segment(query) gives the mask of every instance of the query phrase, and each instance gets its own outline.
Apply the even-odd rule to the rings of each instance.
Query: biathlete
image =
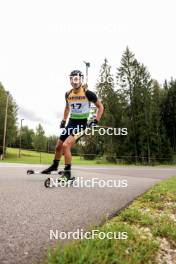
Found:
[[[42,171],[43,174],[49,174],[53,171],[57,171],[61,157],[64,155],[65,163],[65,167],[62,175],[60,178],[60,180],[68,181],[72,179],[71,174],[71,165],[72,157],[71,150],[72,146],[76,143],[78,139],[76,137],[74,132],[75,128],[77,132],[79,132],[86,129],[87,125],[87,121],[89,116],[90,110],[90,106],[91,102],[94,103],[97,108],[96,118],[91,122],[90,121],[89,127],[97,125],[100,120],[104,110],[102,103],[98,99],[95,93],[85,88],[83,84],[84,77],[82,72],[78,70],[75,70],[70,73],[70,81],[72,88],[70,91],[66,92],[65,96],[66,104],[64,111],[64,116],[62,122],[61,120],[60,128],[64,128],[56,145],[55,154],[54,159],[52,165],[48,168]],[[65,126],[69,115],[70,113],[70,117],[67,126]]]

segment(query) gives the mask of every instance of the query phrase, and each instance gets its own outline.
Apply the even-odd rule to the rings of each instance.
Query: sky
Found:
[[[18,118],[19,116],[18,125],[20,125],[20,119],[24,119],[22,124],[34,129],[41,123],[47,135],[59,135],[59,125],[62,118],[65,104],[64,95],[66,91],[70,89],[69,74],[73,69],[81,69],[85,74],[85,67],[84,60],[91,63],[89,70],[89,89],[94,90],[99,74],[100,68],[106,56],[109,63],[112,67],[112,73],[115,74],[117,66],[119,67],[122,54],[127,45],[135,55],[138,60],[146,65],[152,77],[158,80],[161,85],[165,79],[176,78],[176,37],[175,33],[176,19],[175,12],[176,8],[176,4],[175,0],[101,0],[91,0],[87,1],[79,0],[66,0],[62,1],[56,0],[0,0],[0,81],[3,85],[12,95],[19,107]]]

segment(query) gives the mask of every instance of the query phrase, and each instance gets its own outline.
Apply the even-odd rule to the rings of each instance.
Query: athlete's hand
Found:
[[[88,127],[92,127],[97,125],[98,124],[98,120],[96,119],[95,119],[89,123],[88,126]]]
[[[62,120],[60,124],[60,128],[65,128],[66,121],[64,120]]]

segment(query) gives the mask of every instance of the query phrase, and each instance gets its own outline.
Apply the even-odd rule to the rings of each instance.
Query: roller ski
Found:
[[[27,170],[26,174],[27,172],[27,175],[30,175],[35,174],[33,175],[39,174],[52,175],[58,175],[59,173],[59,171],[55,170],[56,171],[52,171],[49,173],[44,174],[46,173],[42,173],[42,171],[36,170],[29,169],[31,170]]]
[[[55,160],[54,160],[52,165],[46,169],[42,170],[44,171],[31,170],[27,170],[27,173],[28,175],[33,174],[46,174],[57,175],[58,173],[58,162]]]
[[[64,171],[59,171],[58,174],[61,175],[60,177],[54,180],[53,178],[48,178],[45,180],[44,185],[46,188],[59,187],[68,187],[72,186],[73,183],[75,179],[75,177],[71,177],[71,173],[70,171],[62,170]]]

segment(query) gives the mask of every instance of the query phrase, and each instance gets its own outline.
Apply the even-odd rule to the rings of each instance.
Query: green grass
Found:
[[[21,156],[19,159],[18,154],[18,149],[14,148],[7,148],[6,154],[6,158],[2,161],[5,162],[20,163],[39,164],[40,162],[40,153],[36,152],[37,151],[21,150]],[[52,154],[42,153],[41,156],[41,161],[43,164],[47,164],[51,163],[53,156]]]
[[[19,152],[19,149],[15,148],[7,148],[6,154],[6,158],[2,161],[0,159],[0,162],[18,163],[33,164],[51,164],[52,159],[53,161],[54,154],[45,153],[41,153],[41,161],[40,158],[40,153],[35,151],[23,150],[21,150],[21,155],[20,159],[18,156]],[[105,166],[103,165],[109,166],[113,165],[128,166],[137,166],[134,164],[130,164],[130,165],[123,163],[116,164],[108,162],[105,158],[106,157],[100,158],[98,157],[94,160],[86,160],[82,157],[78,156],[73,156],[73,158],[72,163],[78,165],[98,165]],[[176,166],[174,165],[159,165],[158,166],[163,167],[167,167]],[[61,164],[63,164],[63,159],[62,157]]]
[[[103,240],[99,239],[83,240],[68,242],[64,247],[58,244],[56,248],[49,251],[47,260],[42,263],[49,264],[84,264],[82,263],[91,264],[152,264],[158,264],[158,257],[161,251],[166,253],[167,249],[160,251],[161,244],[160,239],[165,238],[167,239],[173,249],[176,249],[176,222],[171,217],[172,215],[176,215],[176,176],[155,185],[153,188],[137,199],[127,208],[123,210],[115,217],[110,220],[107,220],[103,226],[94,228],[106,233],[110,231],[113,232],[127,232],[128,236],[127,240],[118,240],[114,239],[110,240],[106,239]]]
[[[54,154],[44,153],[42,151],[41,155],[39,152],[28,150],[21,150],[21,156],[19,159],[19,149],[17,148],[7,148],[6,152],[6,156],[4,160],[2,162],[0,159],[0,162],[15,163],[35,164],[51,164],[52,160],[53,160]],[[76,165],[114,165],[114,164],[109,162],[104,159],[86,160],[82,157],[78,156],[73,156],[72,163]],[[63,164],[63,159],[62,157],[61,164]]]
[[[0,161],[1,162],[17,163],[34,164],[43,164],[51,164],[52,160],[53,160],[54,154],[45,153],[41,153],[41,162],[40,159],[40,153],[35,151],[23,150],[21,150],[21,155],[20,159],[18,156],[19,152],[19,149],[15,148],[7,148],[6,154],[6,158],[2,161]],[[110,165],[112,164],[104,160],[86,160],[82,158],[79,156],[73,156],[72,164],[83,165],[99,165],[97,164],[104,165]],[[63,159],[62,157],[61,164],[63,164]]]

